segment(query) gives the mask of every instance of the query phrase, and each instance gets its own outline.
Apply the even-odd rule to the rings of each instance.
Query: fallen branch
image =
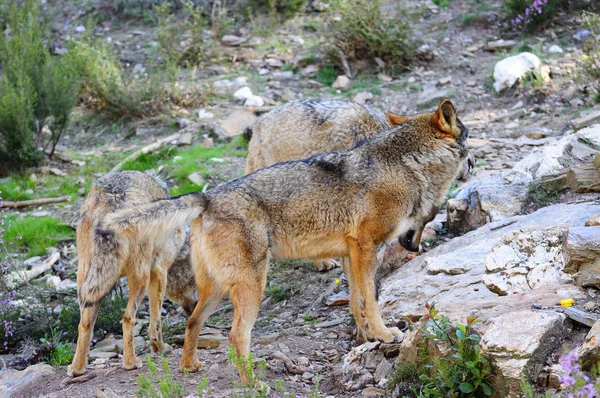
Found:
[[[32,269],[23,271],[14,271],[7,275],[7,286],[10,288],[15,288],[26,283],[44,273],[45,272],[50,270],[55,263],[59,260],[60,256],[60,252],[54,252],[45,260],[41,264],[33,266]]]
[[[175,140],[179,139],[181,135],[179,132],[170,136],[161,139],[136,151],[128,156],[111,169],[110,172],[114,172],[118,171],[129,161],[137,159],[141,155],[153,152],[161,147],[165,144]]]
[[[301,375],[311,370],[307,367],[294,364],[292,360],[280,351],[277,351],[270,355],[271,359],[278,359],[283,361],[286,368],[291,374]]]
[[[31,206],[35,206],[54,203],[58,203],[72,200],[70,196],[61,196],[63,197],[51,198],[45,198],[29,200],[21,201],[6,201],[0,202],[0,207],[7,208],[19,208]]]

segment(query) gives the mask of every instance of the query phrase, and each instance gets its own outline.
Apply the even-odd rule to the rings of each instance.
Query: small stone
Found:
[[[293,71],[273,71],[271,74],[273,80],[281,80],[279,81],[287,80],[291,80],[295,79],[295,77]]]
[[[81,187],[83,188],[80,188],[77,192],[78,195],[83,197],[84,195],[85,197],[85,190],[86,192],[85,188]]]
[[[59,285],[60,285],[61,280],[60,277],[56,276],[50,276],[46,281],[46,286],[51,289],[56,290],[57,290]]]
[[[284,64],[281,60],[274,58],[269,58],[265,60],[265,62],[269,67],[274,68],[281,68],[285,65]]]
[[[598,306],[598,304],[592,301],[587,301],[583,306],[584,310],[589,311],[594,311]]]
[[[591,34],[590,30],[584,29],[577,32],[577,33],[573,35],[573,38],[578,41],[585,41]]]
[[[96,393],[96,398],[119,398],[120,396],[108,387],[101,387]]]
[[[181,129],[181,128],[185,128],[189,126],[190,124],[189,120],[184,118],[178,118],[176,122],[177,127]]]
[[[244,104],[244,106],[249,107],[260,107],[264,105],[265,103],[263,99],[259,96],[255,95],[251,95],[251,96],[247,98]]]
[[[501,39],[496,41],[490,42],[488,42],[486,47],[485,50],[488,51],[495,51],[501,49],[509,49],[515,46],[516,42],[513,40],[505,40]]]
[[[337,89],[344,91],[347,91],[350,87],[351,80],[346,76],[345,75],[341,75],[336,78],[336,79],[334,83],[332,84],[332,88]]]
[[[188,176],[188,180],[199,187],[203,187],[205,184],[206,183],[204,177],[198,172],[194,172]]]
[[[91,350],[89,354],[89,358],[93,360],[98,359],[110,359],[117,358],[119,355],[115,352],[109,352],[101,351]]]
[[[29,178],[29,180],[33,182],[37,182],[38,179],[35,173],[32,173]]]
[[[374,58],[374,59],[377,65],[380,69],[382,69],[384,68],[386,64],[381,58],[377,57]]]
[[[312,380],[314,376],[314,374],[310,372],[306,372],[302,374],[302,379],[308,381]]]
[[[241,88],[236,91],[233,95],[236,100],[243,101],[253,96],[253,94],[250,88],[246,86]]]
[[[383,73],[379,73],[377,76],[378,79],[383,82],[390,82],[394,79],[388,75]]]
[[[78,25],[75,29],[76,32],[81,33],[85,32],[86,31],[86,27],[82,25]]]
[[[360,104],[364,104],[368,102],[372,99],[373,99],[373,94],[369,92],[360,92],[355,95],[352,99],[353,101],[358,103]]]
[[[326,304],[329,306],[337,306],[348,305],[349,303],[350,296],[348,292],[344,290],[344,291],[339,292],[327,298]]]
[[[233,83],[238,86],[246,86],[248,78],[245,76],[239,76],[234,79]]]
[[[574,131],[577,131],[584,128],[600,122],[600,110],[592,110],[571,121],[572,126]]]
[[[213,85],[214,88],[228,88],[233,86],[234,84],[234,83],[227,79],[222,79],[224,80],[219,80],[214,82]]]
[[[548,52],[551,53],[563,53],[563,49],[560,46],[556,45],[552,45],[552,46],[548,48]]]
[[[319,69],[316,65],[312,64],[314,65],[309,65],[302,69],[300,73],[303,76],[312,76],[318,73]]]
[[[66,176],[67,174],[63,171],[57,168],[50,168],[49,171],[50,173],[55,175],[58,176]]]
[[[589,227],[590,226],[600,226],[600,213],[597,214],[591,217],[586,220],[585,226]]]
[[[215,117],[214,113],[208,111],[204,109],[200,109],[198,112],[198,115],[199,119],[211,119]]]
[[[436,82],[436,86],[441,87],[442,87],[451,83],[452,81],[452,77],[450,76],[446,76],[446,77],[439,79],[437,83]]]
[[[221,40],[224,45],[235,47],[233,46],[238,46],[246,41],[248,39],[233,35],[224,35]]]
[[[281,98],[286,101],[291,101],[295,99],[296,99],[296,94],[290,89],[286,87],[283,91],[282,94]]]
[[[177,143],[178,146],[188,146],[192,144],[193,136],[191,132],[185,132],[187,133],[183,133],[178,140]]]
[[[369,386],[362,390],[362,395],[365,396],[385,396],[387,391],[380,388]]]
[[[214,147],[214,139],[210,137],[204,137],[202,142],[202,146],[206,148],[210,148]]]

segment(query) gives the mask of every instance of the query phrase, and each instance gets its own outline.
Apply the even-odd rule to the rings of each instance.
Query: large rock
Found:
[[[519,214],[527,197],[529,184],[533,180],[529,174],[514,170],[507,172],[502,172],[483,179],[465,184],[457,194],[455,199],[449,202],[447,209],[448,213],[448,229],[454,234],[459,235],[477,228],[486,223],[500,220]]]
[[[537,226],[540,230],[547,227],[561,224],[571,227],[583,227],[587,219],[600,211],[600,204],[590,202],[577,204],[559,204],[546,207],[528,215],[515,216],[504,220],[487,224],[476,230],[454,239],[408,262],[384,279],[381,284],[379,302],[384,317],[394,323],[406,316],[422,316],[425,312],[425,303],[435,301],[439,310],[454,320],[464,321],[469,314],[476,313],[484,321],[508,312],[529,309],[534,302],[555,306],[567,293],[570,297],[582,295],[581,290],[575,286],[562,281],[557,285],[546,285],[518,294],[500,296],[486,288],[482,278],[486,275],[485,259],[493,247],[498,244],[507,233],[528,227]]]
[[[483,276],[483,282],[489,290],[501,296],[516,294],[546,285],[552,285],[572,280],[564,271],[567,261],[566,246],[568,227],[564,226],[554,226],[542,229],[536,226],[519,229],[508,233],[495,245],[484,259],[487,274]]]
[[[236,110],[220,123],[220,129],[217,130],[218,133],[226,138],[236,136],[242,134],[245,128],[249,127],[251,125],[256,121],[257,117],[254,113],[244,110]]]
[[[571,228],[568,233],[567,249],[568,259],[568,264],[565,271],[575,274],[575,279],[580,286],[600,288],[600,226],[594,226],[592,227],[585,227]]]
[[[2,374],[0,376],[0,398],[9,398],[23,396],[19,393],[19,389],[26,387],[28,385],[35,383],[40,383],[45,378],[55,373],[55,370],[50,365],[44,364],[35,364],[21,371],[11,369],[7,370]]]
[[[586,336],[585,343],[576,350],[581,360],[583,369],[588,370],[592,367],[597,365],[600,361],[600,321],[596,321]]]
[[[552,143],[542,147],[531,153],[513,166],[513,170],[521,171],[529,174],[534,178],[538,179],[544,176],[554,173],[567,167],[589,164],[593,161],[595,154],[600,153],[600,123],[581,130],[574,134],[568,135],[561,138]]]
[[[517,55],[506,58],[496,63],[493,74],[494,80],[495,80],[493,86],[497,92],[510,88],[516,83],[525,77],[529,73],[533,73],[536,77],[546,79],[548,74],[544,74],[540,59],[534,54],[528,52],[524,52]]]
[[[501,379],[499,385],[510,395],[519,396],[519,384],[524,374],[532,380],[536,380],[542,366],[535,366],[543,362],[550,353],[560,345],[560,339],[565,330],[564,323],[566,316],[556,312],[535,312],[526,310],[504,314],[494,319],[481,340],[482,347],[494,361],[497,374]]]

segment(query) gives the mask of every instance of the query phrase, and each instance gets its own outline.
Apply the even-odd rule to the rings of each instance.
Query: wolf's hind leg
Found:
[[[250,345],[251,331],[255,322],[257,317],[264,288],[266,284],[266,277],[267,265],[266,263],[258,268],[253,264],[245,270],[245,282],[238,282],[233,285],[229,293],[234,309],[234,317],[232,327],[229,336],[230,342],[236,350],[237,358],[236,365],[242,382],[246,384],[262,390],[264,386],[256,379],[252,368],[252,364],[247,363],[250,352]]]
[[[130,273],[128,276],[128,282],[130,294],[127,307],[123,317],[123,336],[124,340],[123,367],[128,370],[137,369],[142,367],[142,360],[135,356],[134,337],[134,329],[137,310],[142,301],[145,296],[150,278],[148,273],[141,274]]]
[[[200,271],[196,279],[200,295],[195,307],[187,322],[185,336],[183,352],[180,364],[181,371],[186,371],[192,373],[201,370],[202,366],[197,356],[197,344],[199,334],[206,320],[214,310],[222,298],[224,293],[220,286],[216,285],[212,278]]]
[[[98,312],[101,302],[98,302],[89,307],[84,307],[82,303],[80,303],[80,321],[78,327],[78,338],[76,352],[72,364],[67,367],[67,374],[72,377],[80,376],[85,373],[91,340]]]
[[[376,249],[374,244],[367,239],[364,239],[359,242],[356,238],[348,237],[347,241],[350,253],[350,261],[344,267],[347,274],[350,287],[350,309],[357,323],[359,330],[358,335],[359,339],[377,340],[388,343],[401,340],[403,336],[402,332],[397,328],[387,328],[382,319],[376,299],[376,292],[374,278],[374,274],[376,263],[375,259]]]
[[[152,268],[150,275],[149,294],[149,310],[150,314],[149,335],[151,348],[153,352],[167,352],[171,350],[171,347],[163,342],[161,323],[161,312],[167,280],[167,268],[156,266]]]

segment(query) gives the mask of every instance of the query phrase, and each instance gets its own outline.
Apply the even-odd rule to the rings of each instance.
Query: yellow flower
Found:
[[[339,279],[335,279],[335,284],[339,285],[340,284],[340,280]]]

